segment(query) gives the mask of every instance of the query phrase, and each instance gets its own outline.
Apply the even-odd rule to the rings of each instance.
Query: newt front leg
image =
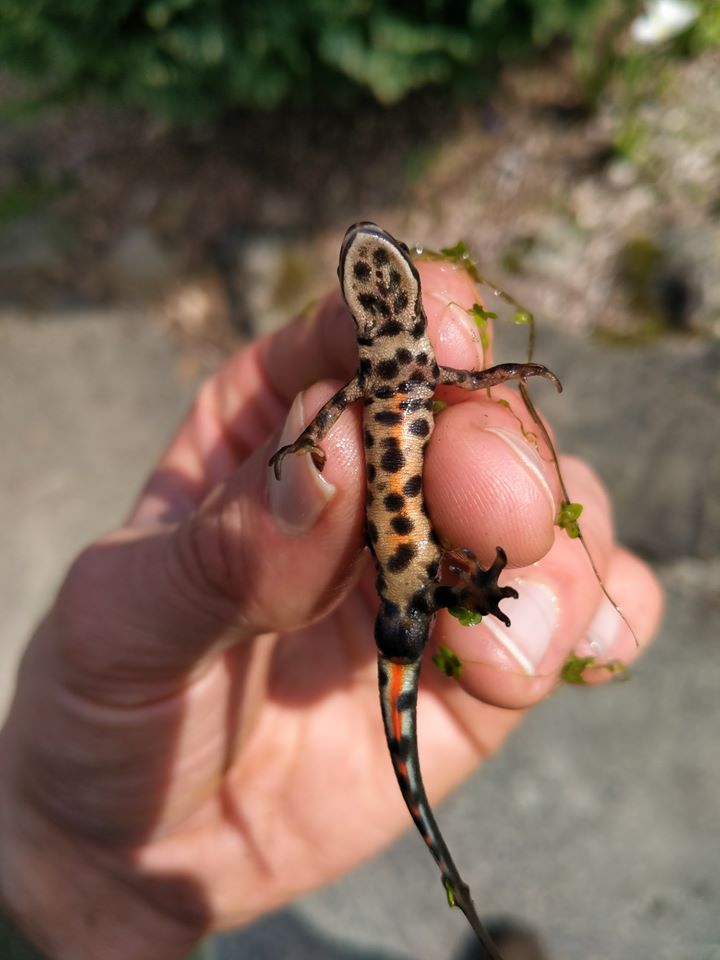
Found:
[[[443,385],[456,386],[468,390],[476,390],[489,388],[511,380],[527,381],[530,377],[541,376],[554,384],[558,392],[562,392],[562,386],[558,378],[549,370],[541,364],[533,363],[503,363],[483,370],[471,371],[442,366],[439,369],[439,383]]]
[[[282,447],[270,458],[269,465],[273,467],[276,479],[280,479],[282,462],[287,455],[307,453],[312,457],[314,464],[319,471],[323,470],[326,459],[325,451],[319,446],[319,442],[324,438],[345,409],[363,395],[358,374],[344,386],[329,400],[325,403],[313,420],[293,444]]]

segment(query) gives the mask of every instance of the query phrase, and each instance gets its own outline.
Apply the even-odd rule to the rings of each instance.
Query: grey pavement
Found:
[[[178,423],[194,392],[166,339],[146,313],[130,309],[125,311],[70,311],[45,314],[4,311],[0,316],[0,379],[3,401],[0,407],[0,521],[6,533],[0,552],[0,602],[4,614],[0,649],[0,715],[4,715],[21,646],[32,627],[53,596],[66,565],[84,544],[118,523],[130,508],[141,482]]]
[[[720,536],[720,468],[718,439],[719,348],[691,340],[629,349],[614,349],[548,331],[538,353],[564,380],[567,392],[558,399],[533,391],[557,426],[563,447],[589,457],[616,497],[619,533],[653,559],[668,591],[667,615],[659,640],[628,681],[596,690],[567,689],[536,709],[501,752],[439,809],[438,817],[483,915],[512,914],[539,928],[553,960],[718,960],[720,956]],[[22,643],[49,600],[69,560],[85,542],[122,519],[146,473],[188,405],[194,387],[171,344],[149,315],[138,309],[45,315],[0,314],[0,435],[2,439],[0,519],[6,536],[0,551],[0,598],[3,614],[0,648],[0,713],[7,704]],[[413,831],[376,859],[326,889],[217,942],[218,960],[358,960],[458,960],[466,937],[463,916],[444,907],[444,894],[423,844]]]

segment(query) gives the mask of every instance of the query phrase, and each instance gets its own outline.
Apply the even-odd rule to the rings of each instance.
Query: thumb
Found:
[[[326,612],[346,589],[364,545],[364,474],[359,410],[347,410],[322,443],[327,455],[325,468],[321,474],[306,453],[285,458],[279,480],[268,466],[269,457],[281,446],[292,443],[337,389],[338,384],[323,382],[298,395],[290,409],[280,435],[258,449],[228,480],[218,487],[179,532],[180,549],[191,549],[204,581],[232,600],[240,620],[240,636],[302,627]]]
[[[229,644],[243,642],[258,634],[302,627],[331,608],[349,587],[362,553],[364,478],[359,410],[346,412],[324,442],[328,463],[321,477],[307,455],[285,459],[281,480],[276,480],[267,460],[281,444],[293,441],[337,387],[327,382],[315,385],[297,398],[290,410],[281,436],[258,447],[231,476],[214,488],[197,510],[175,525],[121,528],[86,549],[72,567],[51,616],[57,621],[55,654],[67,685],[76,692],[112,703],[136,703],[169,695]]]

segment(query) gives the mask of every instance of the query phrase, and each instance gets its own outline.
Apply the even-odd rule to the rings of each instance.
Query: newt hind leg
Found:
[[[510,619],[499,609],[499,602],[506,598],[518,598],[518,592],[512,587],[501,587],[498,583],[498,577],[507,564],[507,557],[503,548],[497,547],[495,559],[489,569],[484,569],[480,564],[475,554],[469,549],[460,549],[448,551],[445,555],[449,562],[448,569],[457,579],[457,583],[450,586],[438,585],[435,590],[435,600],[437,607],[459,607],[481,615],[491,614],[509,627]]]

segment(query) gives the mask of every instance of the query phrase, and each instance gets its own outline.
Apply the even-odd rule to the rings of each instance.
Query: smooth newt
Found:
[[[457,579],[455,585],[442,585],[438,580],[444,550],[430,520],[423,495],[422,471],[425,451],[433,429],[433,394],[440,384],[475,390],[540,375],[562,389],[555,375],[542,365],[505,363],[478,372],[438,366],[428,337],[419,276],[406,246],[371,222],[360,222],[348,228],[341,249],[338,270],[342,293],[356,324],[359,359],[357,374],[324,405],[295,443],[279,449],[269,461],[279,479],[282,461],[289,454],[309,453],[319,471],[324,467],[325,453],[319,444],[344,410],[355,401],[364,400],[363,422],[367,483],[366,539],[376,562],[380,604],[375,623],[381,709],[392,764],[407,808],[440,870],[448,900],[462,910],[491,960],[502,960],[478,916],[468,889],[453,861],[430,807],[420,772],[416,731],[416,705],[421,661],[438,609],[445,607],[461,607],[481,615],[492,614],[508,626],[510,621],[498,606],[501,599],[519,596],[513,588],[499,586],[498,577],[506,564],[506,555],[499,546],[491,568],[484,570],[470,550],[451,551],[449,570]]]

